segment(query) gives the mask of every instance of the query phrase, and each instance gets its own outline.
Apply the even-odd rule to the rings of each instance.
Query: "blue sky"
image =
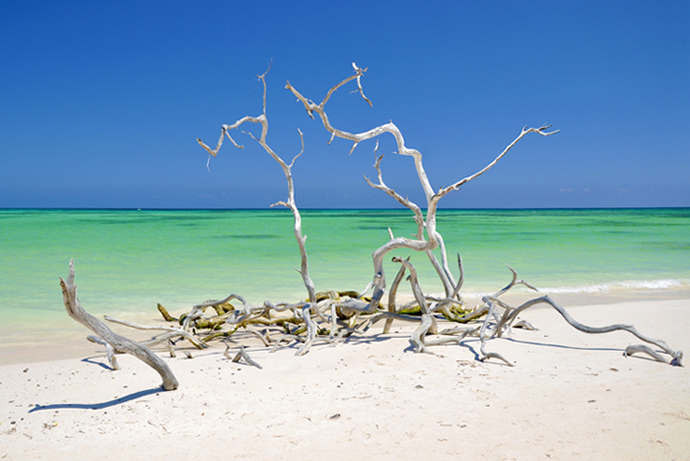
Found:
[[[351,61],[369,69],[362,81],[372,109],[348,87],[339,91],[327,106],[332,123],[345,131],[362,131],[392,120],[402,130],[408,146],[421,150],[433,187],[445,186],[483,167],[517,136],[523,126],[550,123],[562,132],[547,139],[534,134],[522,140],[492,171],[441,200],[444,207],[607,207],[690,206],[690,2],[408,2],[289,2],[118,2],[74,1],[50,2],[1,0],[0,11],[0,207],[179,208],[262,208],[287,197],[281,168],[246,135],[234,133],[244,150],[225,144],[207,171],[207,154],[196,144],[196,137],[215,145],[222,123],[261,113],[262,88],[256,77],[273,61],[268,80],[269,145],[287,160],[300,151],[298,128],[304,132],[305,151],[294,167],[298,205],[304,208],[373,208],[397,206],[389,197],[368,187],[361,176],[375,176],[373,142],[363,143],[348,157],[350,144],[340,139],[326,146],[329,136],[318,120],[313,122],[284,86],[287,80],[310,99],[321,100],[328,88],[351,74]],[[389,185],[423,205],[423,196],[410,158],[395,156],[391,137],[381,141],[383,176]]]

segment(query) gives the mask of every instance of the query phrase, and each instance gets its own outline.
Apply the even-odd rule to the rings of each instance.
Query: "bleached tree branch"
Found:
[[[377,305],[385,289],[385,276],[381,262],[384,255],[395,248],[403,247],[427,253],[444,286],[447,296],[451,296],[457,286],[448,267],[445,245],[436,225],[436,213],[439,200],[449,192],[478,177],[490,169],[526,134],[536,132],[546,137],[558,131],[547,132],[548,126],[537,128],[524,128],[519,136],[499,155],[490,163],[480,171],[436,192],[433,189],[423,166],[422,155],[418,150],[407,147],[401,132],[393,121],[361,133],[352,133],[338,129],[332,126],[325,111],[325,106],[335,91],[352,80],[357,80],[358,92],[371,106],[371,102],[363,93],[361,78],[367,69],[362,69],[353,63],[355,74],[345,79],[330,89],[319,105],[305,97],[287,81],[285,88],[291,91],[304,106],[311,118],[317,112],[327,131],[331,133],[331,140],[336,137],[352,141],[351,153],[360,142],[377,137],[388,132],[394,137],[397,148],[397,154],[413,158],[418,177],[427,201],[427,210],[425,220],[418,206],[388,187],[383,182],[380,166],[381,157],[378,158],[375,166],[379,177],[379,183],[375,184],[365,177],[370,186],[383,191],[414,212],[418,228],[417,240],[397,238],[391,240],[373,253],[374,272],[379,281],[375,286],[371,308],[375,301]],[[432,250],[440,246],[442,257],[442,264],[438,262]],[[427,239],[423,236],[422,228],[426,231]]]
[[[293,159],[289,165],[273,151],[266,141],[268,130],[268,121],[266,113],[266,103],[267,87],[265,77],[270,69],[270,65],[268,70],[263,74],[258,76],[263,85],[263,113],[257,117],[246,116],[241,118],[231,125],[222,124],[221,136],[215,149],[211,149],[199,139],[197,138],[198,143],[211,155],[215,157],[220,149],[225,134],[237,148],[244,148],[238,145],[229,134],[230,130],[236,129],[245,123],[259,123],[262,127],[261,136],[257,139],[253,134],[247,133],[261,145],[261,146],[282,168],[288,184],[288,198],[286,202],[280,201],[270,206],[282,205],[290,209],[294,217],[294,233],[299,247],[301,258],[301,269],[299,270],[308,293],[309,301],[316,303],[315,288],[308,271],[308,256],[306,250],[306,237],[301,234],[301,216],[295,201],[295,189],[291,170],[296,160],[304,152],[304,144],[302,132],[298,130],[300,137],[302,149]]]
[[[106,346],[109,358],[114,357],[113,353],[127,353],[133,355],[157,371],[163,380],[163,389],[168,390],[176,390],[179,384],[168,364],[146,347],[136,342],[115,333],[103,323],[83,309],[77,296],[77,287],[74,282],[75,276],[74,264],[72,259],[67,280],[60,278],[60,284],[62,291],[65,308],[69,316],[93,332],[104,342],[108,344],[110,348]],[[112,359],[113,367],[118,367]]]

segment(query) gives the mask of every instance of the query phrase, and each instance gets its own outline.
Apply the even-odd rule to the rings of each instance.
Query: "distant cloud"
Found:
[[[576,191],[576,190],[569,188],[559,189],[559,193],[575,193]]]

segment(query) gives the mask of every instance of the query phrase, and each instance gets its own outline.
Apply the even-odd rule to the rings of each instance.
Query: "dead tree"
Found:
[[[393,313],[395,292],[406,268],[410,273],[410,281],[416,301],[421,310],[421,325],[413,335],[412,341],[417,352],[426,351],[424,338],[431,328],[433,318],[430,313],[436,309],[447,313],[447,305],[460,299],[459,294],[464,277],[462,262],[458,254],[460,274],[456,284],[449,268],[444,241],[436,226],[436,213],[439,200],[452,191],[460,189],[463,185],[487,172],[503,158],[514,145],[529,133],[537,133],[543,136],[551,136],[560,130],[548,131],[550,125],[533,128],[524,127],[519,135],[492,161],[479,171],[437,191],[433,189],[423,166],[421,153],[415,149],[408,148],[398,127],[391,122],[360,133],[352,133],[332,127],[324,108],[335,91],[352,80],[356,80],[357,90],[370,107],[373,103],[365,96],[361,82],[361,78],[367,69],[362,69],[353,63],[354,74],[332,87],[318,105],[305,97],[288,82],[285,88],[291,91],[304,106],[312,120],[315,112],[319,116],[326,130],[332,134],[329,143],[336,137],[352,141],[351,154],[359,143],[389,133],[395,138],[397,154],[413,158],[418,177],[425,194],[427,204],[425,217],[418,205],[407,199],[385,184],[380,166],[382,156],[378,157],[375,165],[378,175],[378,183],[374,183],[364,176],[371,187],[381,190],[412,211],[417,225],[416,239],[396,237],[390,232],[390,240],[373,252],[374,271],[373,290],[370,303],[353,306],[357,311],[372,314],[376,311],[387,287],[382,259],[389,252],[400,247],[426,252],[444,286],[446,299],[436,301],[429,307],[417,280],[415,268],[408,261],[396,257],[392,259],[402,264],[392,288],[388,312],[378,314],[377,319],[388,318],[383,331],[389,331],[391,318],[403,318]],[[462,331],[463,339],[467,334],[478,335],[481,341],[482,359],[497,358],[510,365],[508,361],[498,354],[484,351],[488,337],[500,336],[503,328],[509,326],[519,312],[535,304],[544,303],[551,305],[575,328],[586,333],[601,333],[620,330],[627,331],[643,341],[655,345],[671,356],[671,364],[681,365],[683,352],[671,350],[663,341],[650,339],[638,333],[632,326],[616,325],[599,328],[585,326],[573,320],[564,309],[547,297],[537,298],[516,309],[500,302],[498,298],[519,283],[537,291],[534,287],[522,280],[517,280],[517,272],[508,265],[513,275],[512,282],[491,297],[483,297],[483,305],[478,306],[463,319],[453,320],[468,321],[486,315],[482,326]],[[625,354],[641,352],[663,361],[660,355],[647,346],[629,346]],[[442,261],[440,265],[432,252],[437,247],[441,249]],[[501,303],[505,310],[502,319],[497,311],[495,303]],[[493,319],[497,326],[491,330],[489,324]],[[447,338],[436,343],[449,342]],[[460,341],[456,338],[449,341]]]
[[[322,101],[318,104],[305,97],[288,82],[285,88],[291,91],[304,106],[311,119],[314,113],[318,114],[326,130],[331,133],[331,141],[336,137],[346,139],[353,142],[350,152],[351,154],[359,143],[389,133],[394,137],[397,145],[397,154],[413,158],[418,177],[425,194],[427,205],[426,218],[418,205],[403,197],[384,183],[380,167],[382,156],[378,158],[375,166],[378,173],[378,185],[365,178],[370,186],[385,192],[413,212],[417,226],[416,239],[391,236],[390,240],[373,252],[374,276],[372,299],[368,305],[359,307],[361,311],[371,313],[377,308],[385,290],[386,282],[383,266],[383,257],[392,250],[403,247],[418,251],[426,252],[442,282],[447,297],[458,296],[459,284],[455,283],[448,265],[443,239],[436,226],[436,212],[439,200],[450,192],[458,189],[468,182],[482,175],[490,169],[521,139],[529,133],[537,133],[543,136],[550,136],[560,130],[546,132],[551,125],[538,128],[525,127],[517,137],[491,162],[481,170],[456,182],[449,186],[434,190],[423,167],[422,155],[418,150],[407,147],[402,134],[396,125],[391,122],[360,133],[352,133],[338,129],[332,126],[325,111],[325,106],[335,91],[352,80],[357,81],[357,90],[365,101],[371,106],[371,101],[365,96],[361,82],[361,78],[367,69],[362,69],[352,63],[355,74],[345,79],[330,89]],[[442,263],[438,262],[432,251],[440,246]]]

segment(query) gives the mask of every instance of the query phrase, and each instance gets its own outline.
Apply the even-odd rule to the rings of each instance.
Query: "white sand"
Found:
[[[638,340],[624,332],[590,336],[572,329],[553,310],[528,310],[524,317],[541,329],[535,332],[515,330],[510,339],[489,342],[489,350],[499,351],[517,366],[477,362],[478,343],[470,339],[465,346],[434,346],[435,354],[412,354],[407,338],[411,327],[401,324],[393,335],[379,335],[380,325],[366,338],[354,338],[337,347],[315,346],[306,357],[294,357],[295,349],[284,349],[272,354],[263,348],[253,347],[250,355],[263,366],[263,370],[225,359],[220,348],[197,353],[195,358],[167,358],[181,384],[178,391],[161,392],[159,375],[131,356],[119,356],[122,371],[110,371],[102,354],[89,355],[94,347],[84,341],[84,360],[76,359],[0,366],[0,459],[22,460],[31,459],[209,459],[409,459],[432,456],[437,459],[536,460],[543,459],[690,460],[690,376],[687,368],[673,367],[643,358],[623,358],[622,349]],[[586,306],[569,309],[576,319],[590,325],[633,323],[644,334],[664,339],[675,349],[690,351],[690,298]]]

